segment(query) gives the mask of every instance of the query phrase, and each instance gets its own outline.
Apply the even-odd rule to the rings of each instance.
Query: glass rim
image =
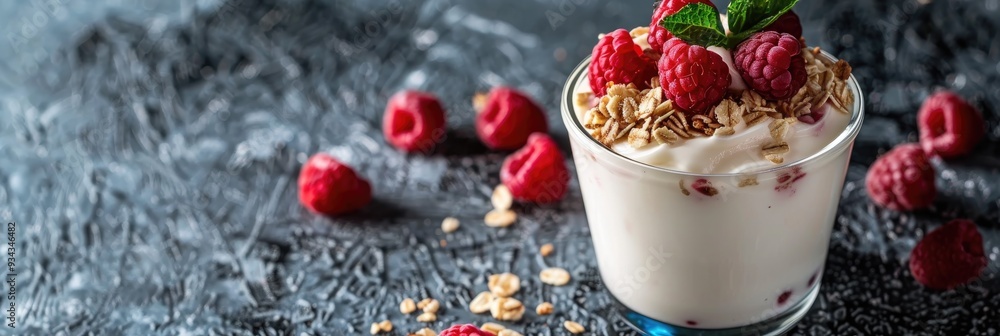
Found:
[[[855,97],[850,121],[844,131],[819,151],[799,160],[759,170],[734,173],[698,173],[679,170],[652,165],[630,158],[610,149],[599,142],[587,133],[575,112],[575,87],[586,75],[592,56],[588,56],[572,71],[564,87],[562,95],[561,112],[564,125],[567,129],[570,137],[585,138],[581,141],[576,141],[591,151],[604,151],[612,155],[615,161],[659,172],[694,177],[711,177],[722,178],[775,173],[791,168],[800,167],[840,151],[851,145],[859,134],[864,118],[864,97],[853,72],[847,82],[849,87]],[[838,60],[834,56],[822,50],[822,55],[829,60]]]

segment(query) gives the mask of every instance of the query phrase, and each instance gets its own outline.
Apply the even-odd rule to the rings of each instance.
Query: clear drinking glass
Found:
[[[832,229],[854,141],[862,125],[864,100],[854,76],[847,82],[855,97],[848,126],[837,138],[818,152],[804,159],[758,171],[735,174],[696,174],[653,166],[635,161],[610,150],[587,134],[574,110],[575,89],[577,85],[587,85],[588,58],[573,71],[563,91],[562,116],[568,132],[602,279],[630,324],[647,335],[713,335],[778,334],[787,330],[805,315],[817,296]],[[710,182],[720,193],[711,198],[690,190],[686,194],[680,189],[702,179]],[[757,185],[745,186],[750,178],[756,179]]]

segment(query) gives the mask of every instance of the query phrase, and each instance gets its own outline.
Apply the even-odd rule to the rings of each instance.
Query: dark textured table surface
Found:
[[[17,328],[0,327],[0,333],[26,335],[326,335],[367,334],[371,322],[389,318],[399,336],[426,326],[398,313],[398,302],[404,297],[440,299],[444,307],[432,329],[440,330],[456,322],[490,322],[488,315],[473,316],[464,308],[492,272],[512,271],[523,276],[521,298],[530,308],[542,301],[554,302],[557,314],[542,318],[529,311],[521,322],[506,324],[526,334],[565,335],[560,321],[574,319],[598,335],[629,334],[599,279],[578,187],[556,206],[519,206],[520,223],[505,229],[487,229],[482,222],[504,153],[488,152],[474,137],[471,95],[501,83],[521,88],[545,106],[557,141],[569,150],[558,112],[558,94],[570,70],[589,53],[598,33],[646,24],[651,6],[647,1],[543,0],[503,1],[386,1],[232,0],[222,4],[206,1],[114,1],[50,0],[0,3],[4,39],[0,50],[0,220],[17,222]],[[998,335],[1000,327],[1000,97],[1000,0],[869,1],[808,0],[799,5],[808,41],[850,61],[867,95],[868,116],[850,166],[819,300],[792,334],[827,335]],[[941,194],[931,210],[906,215],[879,210],[870,203],[862,186],[867,165],[894,144],[915,140],[915,113],[922,99],[939,87],[958,91],[979,106],[988,117],[988,141],[967,159],[936,163]],[[980,282],[940,293],[923,288],[912,279],[906,266],[910,248],[931,228],[956,217],[973,218],[984,232],[990,265]],[[322,150],[356,167],[375,184],[375,202],[359,214],[333,219],[314,216],[297,205],[295,178],[306,157]],[[380,118],[387,96],[406,87],[435,91],[447,103],[449,134],[445,144],[429,156],[402,155],[380,137]],[[575,279],[568,287],[543,287],[533,275],[548,265],[565,267]],[[464,226],[453,234],[442,234],[438,224],[446,215],[460,218]],[[535,251],[548,241],[556,245],[556,254],[542,260]]]

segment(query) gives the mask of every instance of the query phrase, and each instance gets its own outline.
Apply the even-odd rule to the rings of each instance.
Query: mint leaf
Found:
[[[691,44],[703,46],[726,46],[727,42],[727,38],[724,32],[719,15],[719,13],[715,7],[702,3],[694,3],[684,7],[678,12],[672,15],[665,17],[660,24],[675,36]]]
[[[792,9],[799,0],[732,0],[728,6],[727,13],[729,28],[733,34],[735,43],[743,40],[750,35],[761,30],[774,22],[782,15]]]

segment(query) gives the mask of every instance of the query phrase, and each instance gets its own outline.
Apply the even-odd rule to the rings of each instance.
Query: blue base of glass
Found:
[[[805,297],[785,312],[770,319],[747,326],[723,329],[696,329],[678,326],[658,321],[631,310],[616,299],[616,306],[624,317],[627,324],[638,331],[643,335],[654,336],[680,336],[697,335],[708,336],[753,335],[779,335],[789,330],[806,315],[819,293],[819,283],[817,283]]]

